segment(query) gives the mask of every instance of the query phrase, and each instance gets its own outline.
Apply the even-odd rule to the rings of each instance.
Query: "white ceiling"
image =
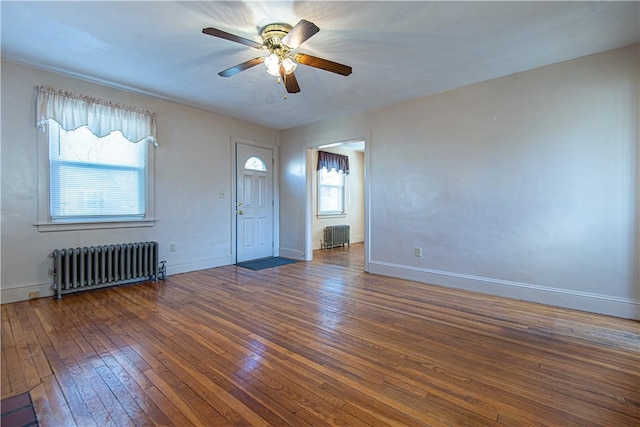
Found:
[[[171,100],[277,129],[282,129],[369,109],[635,43],[640,41],[640,2],[507,2],[287,1],[252,2],[188,1],[113,1],[47,2],[1,1],[1,51],[3,59],[63,73]],[[303,18],[315,23],[321,31],[295,50],[352,66],[353,74],[347,77],[300,65],[295,74],[303,92],[283,98],[284,90],[260,65],[228,78],[218,77],[217,72],[260,55],[259,51],[237,43],[202,34],[201,29],[209,26],[261,42],[258,29],[270,22],[284,22],[294,25]]]

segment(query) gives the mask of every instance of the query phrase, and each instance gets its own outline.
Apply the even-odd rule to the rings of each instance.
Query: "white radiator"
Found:
[[[141,242],[133,243],[54,250],[52,254],[54,283],[52,288],[56,291],[56,298],[60,299],[62,295],[85,290],[117,285],[158,279],[158,242]]]

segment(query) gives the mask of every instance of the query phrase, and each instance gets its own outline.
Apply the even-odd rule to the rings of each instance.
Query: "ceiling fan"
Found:
[[[312,22],[302,19],[293,27],[283,23],[269,24],[262,28],[260,33],[263,43],[228,33],[218,29],[209,27],[201,30],[205,34],[243,44],[256,49],[269,51],[267,57],[259,56],[217,73],[223,77],[229,77],[262,63],[266,66],[268,74],[281,78],[288,93],[296,93],[301,91],[294,73],[298,63],[346,76],[352,74],[352,67],[306,54],[300,53],[293,54],[292,51],[318,32],[319,28]]]

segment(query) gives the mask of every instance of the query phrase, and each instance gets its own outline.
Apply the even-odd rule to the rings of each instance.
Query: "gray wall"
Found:
[[[281,222],[289,225],[281,230],[281,246],[291,253],[304,253],[304,216],[305,178],[298,170],[303,169],[305,148],[318,141],[338,141],[367,136],[370,235],[367,242],[369,272],[632,318],[639,319],[638,250],[639,58],[637,45],[545,67],[370,111],[280,132],[282,170],[281,185]],[[414,257],[414,247],[423,247],[424,257]]]
[[[208,268],[233,263],[232,225],[235,219],[232,215],[232,142],[237,140],[277,146],[277,131],[169,102],[2,61],[1,175],[2,179],[1,266],[2,303],[26,299],[29,292],[39,291],[41,296],[51,295],[51,259],[49,255],[53,249],[152,240],[160,243],[160,259],[166,260],[169,274]],[[157,221],[153,227],[103,230],[40,232],[35,225],[38,217],[38,195],[37,144],[47,141],[35,126],[35,98],[37,85],[45,85],[155,111],[157,115],[157,135],[160,146],[155,153],[155,214]],[[168,252],[169,244],[176,244],[176,252]],[[218,197],[221,191],[225,193],[225,198]]]

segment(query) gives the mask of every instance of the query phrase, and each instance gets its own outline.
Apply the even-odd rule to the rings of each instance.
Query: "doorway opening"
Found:
[[[368,213],[367,205],[368,195],[367,173],[368,167],[365,139],[359,138],[353,140],[309,147],[306,154],[306,166],[307,192],[305,230],[305,260],[313,260],[313,253],[321,254],[324,262],[331,263],[332,258],[336,260],[336,264],[341,264],[344,259],[353,259],[353,257],[340,256],[340,252],[349,251],[352,245],[356,245],[355,251],[364,257],[353,265],[359,265],[360,270],[368,271],[368,247],[367,243]],[[318,163],[319,151],[347,157],[349,171],[327,170],[324,161]],[[337,227],[343,229],[346,225],[349,230],[349,245],[340,245],[332,249],[328,245],[325,229],[329,227]]]

